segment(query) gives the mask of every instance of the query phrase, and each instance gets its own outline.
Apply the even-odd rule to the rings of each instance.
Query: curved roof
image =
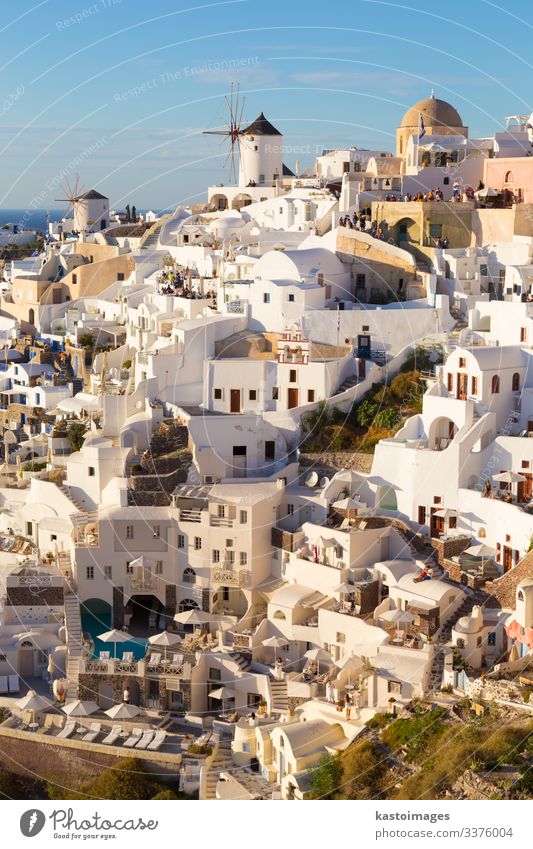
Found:
[[[431,97],[423,99],[418,102],[405,112],[401,122],[400,127],[417,127],[419,124],[419,117],[421,113],[425,124],[429,126],[441,126],[449,128],[454,127],[463,127],[462,119],[458,112],[452,105],[445,101],[438,99],[432,94]]]
[[[103,199],[108,200],[108,198],[94,189],[92,189],[79,196],[79,200],[85,199],[89,200],[90,199]]]
[[[280,136],[282,135],[266,118],[262,111],[259,116],[247,127],[241,131],[244,134],[248,134],[272,136],[276,135]]]

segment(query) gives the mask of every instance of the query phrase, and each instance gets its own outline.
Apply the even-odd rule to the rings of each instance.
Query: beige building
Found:
[[[468,137],[468,128],[463,125],[462,118],[454,107],[447,102],[436,98],[432,92],[431,97],[420,100],[404,113],[400,126],[396,129],[396,156],[405,157],[409,137],[413,135],[418,136],[422,117],[426,135],[447,135]]]

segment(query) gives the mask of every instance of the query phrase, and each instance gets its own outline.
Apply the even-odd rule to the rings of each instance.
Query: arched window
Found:
[[[285,620],[286,618],[284,611],[278,610],[274,613],[273,617],[274,619]]]
[[[493,375],[492,380],[491,388],[492,394],[498,394],[500,390],[500,380],[499,375]]]
[[[196,573],[194,569],[188,566],[183,573],[183,583],[196,584]]]
[[[512,391],[519,391],[520,387],[520,377],[519,373],[514,373],[512,379]]]
[[[508,183],[513,183],[514,181],[514,176],[512,171],[508,171],[505,175],[505,182]]]
[[[523,600],[524,602],[524,594],[522,590],[519,590],[517,595],[517,599],[522,602]]]
[[[191,599],[186,598],[179,602],[178,609],[179,607],[179,612],[182,612],[190,610],[195,610],[199,609],[197,602]]]
[[[461,648],[460,649],[465,647],[465,643],[464,639],[460,638],[459,637],[456,641],[456,644],[457,648]]]
[[[31,308],[30,307],[28,314],[28,320],[29,324],[33,325],[35,322],[35,317],[34,310]]]

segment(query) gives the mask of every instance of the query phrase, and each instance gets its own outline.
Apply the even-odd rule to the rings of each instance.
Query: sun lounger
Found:
[[[148,744],[147,749],[151,751],[158,751],[166,739],[167,735],[167,732],[163,730],[160,730],[155,733],[153,740]]]
[[[76,722],[70,720],[66,722],[66,723],[63,729],[58,733],[57,737],[65,739],[73,735],[76,728]]]
[[[15,674],[11,674],[13,675],[9,675],[9,681],[8,679],[9,689],[9,693],[20,693],[19,676]]]
[[[131,735],[124,743],[124,747],[128,748],[132,748],[136,746],[143,736],[143,732],[142,728],[133,728]]]
[[[99,655],[99,659],[102,661],[106,661],[110,660],[110,651],[101,651]]]
[[[140,741],[136,744],[136,749],[146,749],[152,741],[154,737],[154,733],[153,729],[148,731],[145,731]]]
[[[126,651],[128,652],[124,652],[122,657],[122,661],[127,662],[133,662],[134,658],[133,653],[132,651]]]
[[[179,666],[183,663],[184,655],[181,653],[174,653],[172,659],[172,665]]]
[[[82,740],[86,742],[93,742],[100,733],[101,729],[101,722],[93,722],[90,727],[90,731],[82,737]]]
[[[102,741],[103,744],[114,745],[121,735],[122,730],[120,725],[114,725],[109,733]]]
[[[161,653],[154,653],[150,655],[149,661],[150,665],[159,665],[161,662],[161,657],[162,657]]]
[[[9,692],[8,683],[8,677],[6,676],[0,676],[0,694],[5,694]]]

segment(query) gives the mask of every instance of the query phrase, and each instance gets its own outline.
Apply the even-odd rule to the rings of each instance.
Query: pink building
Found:
[[[486,159],[484,163],[484,182],[487,187],[504,192],[506,203],[533,203],[533,157],[515,157],[511,158],[504,158]]]

